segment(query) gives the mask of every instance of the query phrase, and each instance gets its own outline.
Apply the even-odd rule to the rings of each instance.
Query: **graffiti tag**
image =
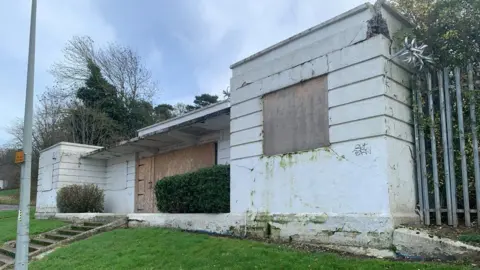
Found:
[[[366,143],[362,143],[364,144],[356,144],[356,145],[353,151],[352,151],[356,156],[360,156],[367,155],[371,154],[371,147]]]

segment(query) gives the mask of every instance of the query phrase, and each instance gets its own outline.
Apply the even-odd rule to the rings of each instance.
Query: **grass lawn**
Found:
[[[0,204],[18,204],[19,200],[19,189],[12,189],[8,190],[0,190]]]
[[[14,240],[16,237],[16,227],[18,215],[16,210],[11,211],[0,211],[0,245],[7,241]],[[55,220],[36,220],[34,217],[34,210],[31,210],[30,217],[30,234],[33,235],[41,233],[63,226],[65,223],[61,221]]]
[[[273,245],[245,240],[213,237],[207,235],[187,233],[183,232],[156,228],[146,228],[142,229],[121,229],[97,235],[89,239],[73,243],[69,246],[58,249],[41,260],[31,263],[29,269],[175,269],[369,269],[470,269],[465,266],[437,264],[431,263],[413,263],[343,257],[336,254],[322,253],[307,253]]]

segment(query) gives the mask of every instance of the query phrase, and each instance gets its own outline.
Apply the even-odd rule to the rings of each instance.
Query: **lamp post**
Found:
[[[18,215],[17,232],[16,244],[15,265],[15,269],[19,270],[28,269],[29,237],[29,206],[30,200],[31,178],[32,149],[33,119],[34,78],[35,50],[36,18],[37,0],[32,0],[30,30],[29,44],[28,63],[25,106],[24,124],[23,133],[23,150],[25,158],[25,161],[22,166],[21,171],[20,196],[20,202]]]

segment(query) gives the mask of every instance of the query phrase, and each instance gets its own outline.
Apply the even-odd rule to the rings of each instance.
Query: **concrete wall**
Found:
[[[71,184],[92,183],[97,184],[100,188],[105,188],[105,171],[106,173],[105,161],[97,160],[88,160],[80,159],[81,155],[100,148],[100,147],[62,142],[42,151],[39,161],[39,171],[37,192],[36,209],[36,213],[53,213],[57,212],[56,203],[56,193],[60,188]]]
[[[83,184],[92,183],[97,185],[105,191],[105,212],[116,213],[128,213],[133,212],[134,202],[135,158],[135,154],[130,154],[108,160],[88,159],[80,158],[84,154],[102,147],[68,143],[60,143],[43,151],[40,156],[38,188],[37,192],[36,211],[40,215],[46,215],[57,212],[56,203],[56,194],[59,189],[65,186],[73,184]]]
[[[366,39],[367,20],[371,18],[371,9],[365,9],[296,40],[244,63],[234,64],[231,82],[231,213],[253,213],[270,223],[271,216],[278,214],[282,220],[276,227],[282,237],[297,237],[328,243],[336,242],[341,244],[362,245],[375,242],[378,247],[388,246],[394,226],[402,222],[418,221],[415,211],[415,185],[411,152],[413,148],[409,83],[409,73],[399,66],[387,60],[390,55],[390,41],[384,35]],[[263,156],[263,124],[262,99],[263,95],[324,74],[328,75],[328,102],[330,146],[303,152],[272,156]],[[296,222],[291,222],[291,216],[303,213],[319,217],[321,221],[312,218]],[[390,15],[389,20],[397,24],[402,23]]]
[[[225,129],[220,132],[220,137],[217,142],[217,164],[229,164],[230,162],[230,129]]]
[[[105,203],[105,210],[109,213],[129,213],[134,212],[135,182],[135,175],[136,161],[135,154],[127,154],[122,156],[111,159],[107,161],[106,174]]]

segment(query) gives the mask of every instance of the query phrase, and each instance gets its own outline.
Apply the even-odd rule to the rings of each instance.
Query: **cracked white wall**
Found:
[[[234,64],[231,81],[231,213],[277,213],[288,214],[308,213],[329,216],[324,224],[316,226],[316,230],[348,227],[348,231],[389,232],[400,222],[418,221],[415,211],[415,186],[412,153],[413,146],[409,83],[409,73],[399,65],[388,61],[390,54],[390,40],[381,35],[366,39],[367,20],[371,17],[371,10],[367,9],[334,23],[328,24],[323,28],[309,33],[253,59]],[[262,96],[320,75],[328,75],[329,131],[331,146],[304,152],[268,157],[263,155],[263,114]],[[290,233],[303,230],[295,226],[290,228]],[[394,16],[388,16],[389,21],[395,20]],[[401,22],[395,21],[395,28]]]

